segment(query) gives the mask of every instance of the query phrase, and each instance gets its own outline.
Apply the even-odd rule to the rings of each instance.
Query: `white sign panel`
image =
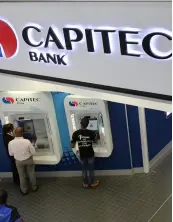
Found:
[[[171,8],[171,3],[166,2],[164,3],[158,2],[152,3],[142,2],[138,3],[98,2],[93,3],[85,2],[80,2],[76,3],[70,2],[58,2],[54,3],[0,3],[0,71],[2,72],[60,82],[114,91],[137,95],[163,99],[167,100],[171,100],[171,61],[172,57]]]

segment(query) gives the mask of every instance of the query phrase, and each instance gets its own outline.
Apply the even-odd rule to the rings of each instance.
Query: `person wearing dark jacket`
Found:
[[[11,157],[9,154],[8,150],[8,146],[9,142],[13,140],[14,139],[13,132],[14,129],[13,124],[12,124],[8,123],[10,124],[5,124],[3,127],[3,137],[4,143],[6,150],[6,152],[11,161],[12,172],[13,176],[13,182],[17,185],[19,185],[20,184],[19,177],[15,161],[14,157]]]

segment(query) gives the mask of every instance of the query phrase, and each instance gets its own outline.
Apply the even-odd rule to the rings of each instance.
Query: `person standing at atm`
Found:
[[[95,141],[96,137],[95,133],[91,130],[88,130],[87,128],[89,124],[89,119],[85,117],[81,120],[81,129],[78,130],[73,133],[71,142],[72,148],[75,148],[77,142],[78,144],[79,152],[81,164],[82,165],[83,183],[83,187],[85,188],[92,187],[94,188],[98,186],[99,185],[99,181],[97,179],[95,182],[94,171],[94,156],[93,141]]]
[[[37,186],[35,172],[35,165],[33,160],[33,156],[35,153],[35,149],[29,140],[23,138],[23,128],[19,127],[18,126],[15,130],[15,139],[10,142],[8,146],[9,154],[10,156],[14,156],[16,163],[17,169],[19,174],[20,182],[20,189],[22,194],[27,194],[28,192],[27,177],[29,177],[29,180],[31,184],[31,187],[33,191],[37,191],[38,187]]]
[[[8,155],[11,160],[12,173],[13,177],[13,182],[17,185],[19,185],[20,184],[18,172],[16,166],[14,157],[11,157],[9,154],[8,150],[8,146],[9,142],[13,140],[14,138],[13,133],[14,129],[13,124],[9,123],[7,125],[6,123],[3,127],[3,139],[6,150]]]

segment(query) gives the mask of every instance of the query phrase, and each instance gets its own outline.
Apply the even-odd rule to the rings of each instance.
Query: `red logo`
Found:
[[[15,55],[16,52],[18,47],[18,43],[16,35],[14,31],[10,25],[6,22],[2,20],[0,20],[0,57],[9,58]]]

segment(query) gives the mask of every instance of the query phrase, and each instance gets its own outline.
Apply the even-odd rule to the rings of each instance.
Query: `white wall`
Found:
[[[24,78],[7,75],[0,74],[0,80],[1,91],[6,91],[6,89],[14,91],[19,91],[17,90],[24,91],[53,91],[66,92],[78,95],[82,95],[87,97],[96,98],[108,101],[118,102],[119,103],[133,105],[141,107],[144,107],[152,109],[165,111],[170,112],[172,112],[172,103],[170,102],[158,100],[153,100],[148,98],[126,95],[121,93],[117,93],[108,91],[99,90],[86,88],[87,87],[70,86],[66,84],[58,84],[51,82],[49,83],[45,81],[41,81]]]
[[[22,3],[2,3],[0,7],[0,13],[2,18],[9,21],[16,33],[18,38],[19,48],[18,55],[10,59],[1,59],[0,69],[6,69],[14,71],[25,72],[45,76],[78,81],[122,88],[127,89],[166,95],[171,95],[171,61],[162,61],[153,59],[146,55],[140,45],[134,48],[143,54],[143,58],[139,58],[120,55],[118,36],[118,30],[111,38],[111,45],[113,52],[109,55],[103,53],[102,39],[99,34],[94,37],[98,47],[95,54],[87,53],[85,40],[76,44],[75,51],[57,50],[55,44],[46,49],[42,47],[36,50],[25,43],[22,37],[22,30],[30,23],[38,25],[42,27],[42,32],[33,34],[34,40],[38,41],[42,38],[45,41],[48,28],[52,25],[59,29],[58,37],[62,38],[62,31],[63,27],[73,27],[80,28],[84,34],[84,28],[90,28],[97,29],[101,27],[121,30],[128,27],[142,30],[139,35],[132,38],[137,38],[142,39],[148,32],[163,29],[171,30],[171,3],[167,2],[139,2],[131,2],[127,3],[117,2],[105,2],[99,3],[79,2],[74,4],[74,2],[52,2],[50,3]],[[68,66],[64,67],[50,64],[31,62],[29,58],[29,51],[39,52],[45,53],[66,54],[66,59]],[[167,51],[171,47],[168,40],[163,37],[158,41],[158,45],[159,50]],[[65,44],[62,39],[63,45]]]
[[[108,55],[103,53],[102,39],[98,36],[96,36],[98,45],[97,53],[92,54],[87,52],[85,42],[77,43],[75,51],[59,50],[53,45],[47,49],[44,48],[34,49],[25,43],[22,36],[22,30],[30,23],[39,25],[43,28],[41,33],[34,34],[34,40],[39,41],[41,37],[45,40],[48,28],[53,25],[57,27],[61,33],[58,33],[58,37],[62,35],[62,27],[79,27],[84,34],[84,28],[96,28],[103,27],[114,29],[118,26],[118,30],[129,27],[142,29],[141,33],[138,37],[142,39],[149,30],[154,28],[171,30],[171,2],[111,2],[104,2],[80,2],[76,3],[72,2],[50,2],[42,3],[37,2],[31,3],[27,2],[23,3],[0,3],[0,14],[2,19],[8,22],[15,31],[18,39],[19,50],[16,56],[8,59],[0,58],[0,69],[15,71],[22,73],[30,73],[32,78],[36,73],[42,80],[42,76],[59,78],[63,81],[70,80],[75,80],[80,81],[81,86],[72,85],[68,84],[43,81],[33,81],[20,77],[20,79],[1,73],[0,76],[0,90],[30,90],[63,91],[122,103],[171,112],[171,102],[150,98],[142,97],[111,91],[102,90],[97,88],[90,89],[83,86],[83,82],[97,84],[110,86],[126,89],[141,91],[170,96],[172,92],[171,77],[171,60],[165,61],[160,61],[153,59],[145,55],[141,58],[125,56],[120,55],[119,45],[117,37],[112,38],[111,45],[114,49],[112,54]],[[66,53],[69,60],[69,66],[63,67],[56,65],[41,63],[31,62],[29,58],[29,51],[34,51],[46,53]],[[159,50],[167,51],[170,46],[164,37],[158,41],[159,46]],[[142,52],[141,47],[136,47]]]

